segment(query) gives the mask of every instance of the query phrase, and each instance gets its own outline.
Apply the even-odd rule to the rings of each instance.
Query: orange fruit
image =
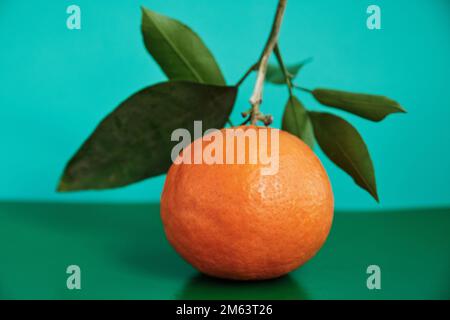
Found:
[[[261,169],[267,165],[261,163],[229,164],[173,164],[168,172],[161,199],[161,216],[167,238],[178,253],[188,262],[203,273],[220,278],[247,280],[267,279],[281,276],[299,267],[315,255],[324,243],[329,233],[333,217],[333,195],[328,177],[320,161],[309,147],[298,138],[284,131],[253,126],[239,127],[245,131],[252,129],[259,133],[262,129],[275,130],[279,132],[279,171],[272,175],[263,175]],[[258,150],[270,151],[271,144],[269,139],[259,139]],[[193,151],[193,143],[180,153],[180,157]],[[247,153],[255,147],[246,142],[245,149]],[[211,141],[203,137],[203,150]],[[221,129],[221,133],[226,135],[230,129]],[[237,150],[238,146],[236,143],[233,150],[240,152],[245,150]],[[231,150],[224,147],[225,154]]]

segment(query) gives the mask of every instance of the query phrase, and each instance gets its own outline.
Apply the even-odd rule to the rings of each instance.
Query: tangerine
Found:
[[[258,280],[279,277],[299,267],[315,255],[325,242],[331,227],[334,209],[332,188],[326,172],[318,158],[308,146],[297,137],[278,129],[250,126],[234,128],[227,128],[220,131],[226,138],[229,130],[254,130],[258,133],[262,130],[278,130],[278,171],[271,175],[262,175],[262,168],[267,165],[260,162],[239,164],[174,163],[168,171],[161,199],[161,216],[167,238],[177,252],[188,262],[203,273],[215,277],[240,280]],[[234,147],[236,152],[270,151],[272,142],[260,138],[258,145],[245,144],[245,148],[237,143]],[[202,149],[212,142],[210,138],[202,137]],[[180,153],[181,157],[193,148],[194,142]],[[223,148],[224,153],[230,152],[230,148]]]

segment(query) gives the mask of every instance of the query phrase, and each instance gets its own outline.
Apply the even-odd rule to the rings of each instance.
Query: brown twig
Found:
[[[270,34],[257,65],[258,65],[257,76],[254,88],[253,93],[250,99],[250,102],[252,106],[251,119],[251,124],[256,125],[260,111],[259,111],[262,100],[263,93],[263,89],[267,68],[269,58],[275,47],[278,41],[279,33],[281,26],[287,2],[287,0],[279,0],[279,2]]]

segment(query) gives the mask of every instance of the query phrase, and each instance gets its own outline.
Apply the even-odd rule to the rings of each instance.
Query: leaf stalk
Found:
[[[251,66],[241,78],[236,84],[235,86],[238,87],[241,85],[250,74],[251,72],[256,70],[259,67],[257,66],[259,65],[255,64]]]
[[[281,55],[281,53],[278,45],[277,43],[274,49],[274,52],[279,64],[282,71],[284,75],[286,83],[288,87],[289,95],[291,97],[293,96],[293,92],[292,87],[293,89],[292,79],[292,75],[290,75],[285,64]]]
[[[306,88],[293,84],[293,86],[294,88],[305,92],[312,93],[312,90]]]

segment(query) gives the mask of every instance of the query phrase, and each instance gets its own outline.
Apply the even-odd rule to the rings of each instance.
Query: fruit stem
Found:
[[[285,10],[287,2],[287,0],[279,0],[278,4],[277,9],[271,31],[260,58],[257,63],[258,67],[257,76],[252,96],[251,95],[250,101],[252,108],[251,117],[250,121],[252,125],[256,125],[260,111],[260,105],[262,101],[263,89],[267,68],[269,58],[275,47],[278,41],[279,33]]]

